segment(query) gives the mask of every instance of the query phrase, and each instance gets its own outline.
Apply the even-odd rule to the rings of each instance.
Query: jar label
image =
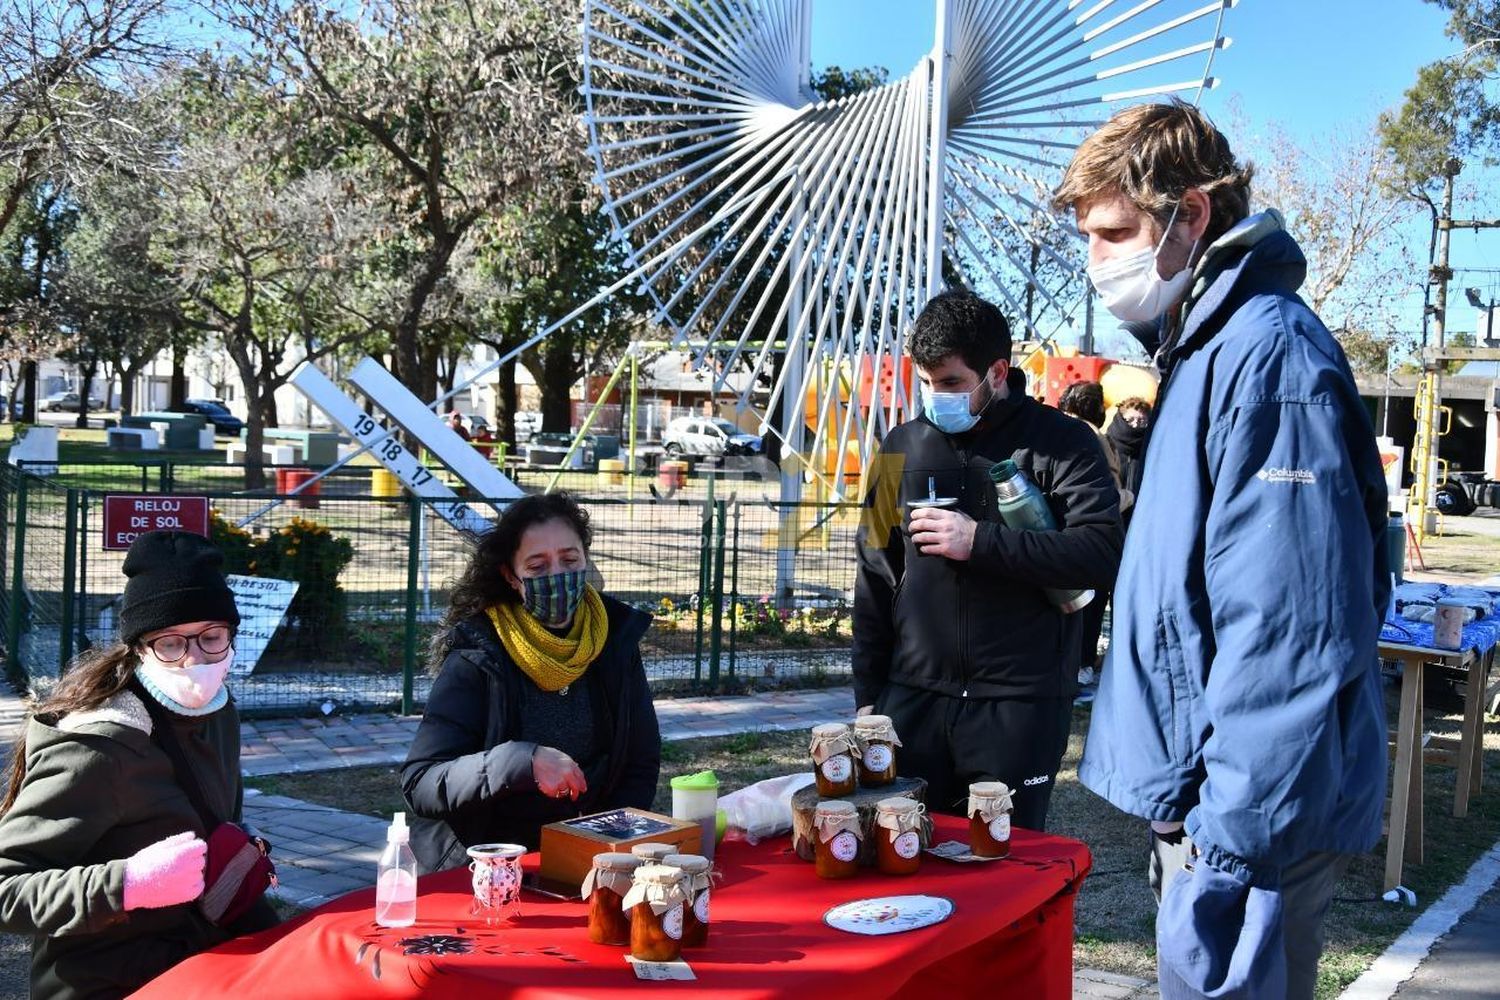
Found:
[[[1010,814],[1005,813],[992,820],[989,825],[989,833],[992,839],[999,841],[1004,841],[1009,839],[1011,835],[1011,823]]]
[[[884,745],[872,744],[865,750],[863,758],[867,770],[873,773],[883,772],[891,766],[893,756],[891,748]]]
[[[907,832],[898,836],[894,842],[894,850],[900,858],[909,860],[917,856],[920,848],[919,838],[917,832]]]
[[[846,754],[839,754],[825,760],[821,766],[823,775],[829,782],[842,783],[850,778],[852,771],[851,758]]]
[[[684,920],[683,905],[679,903],[674,905],[662,915],[662,928],[667,937],[674,940],[678,940],[682,937]]]
[[[700,891],[694,901],[693,908],[699,923],[704,924],[710,923],[710,891],[705,889]]]
[[[829,843],[829,848],[834,858],[841,862],[850,862],[854,860],[858,852],[858,841],[854,834],[848,831],[840,831]]]

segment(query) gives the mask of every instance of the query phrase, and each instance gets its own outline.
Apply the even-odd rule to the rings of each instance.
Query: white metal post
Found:
[[[780,475],[780,505],[778,509],[778,540],[775,588],[775,598],[779,607],[790,607],[795,590],[796,576],[796,554],[801,521],[799,504],[802,498],[804,433],[802,399],[785,393],[781,400],[782,413]],[[806,363],[806,339],[800,323],[804,296],[804,272],[800,270],[788,275],[790,308],[785,319],[785,342],[782,380],[787,384],[798,386],[802,385]],[[800,172],[795,181],[798,187],[793,208],[796,218],[794,232],[800,230],[806,207]]]
[[[926,292],[928,299],[943,290],[942,266],[945,214],[944,188],[947,136],[949,76],[952,59],[952,24],[953,0],[936,0],[935,23],[935,41],[931,56],[931,103],[927,197]]]

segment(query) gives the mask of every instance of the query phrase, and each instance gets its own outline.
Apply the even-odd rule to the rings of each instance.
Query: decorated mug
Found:
[[[518,844],[493,843],[476,845],[468,848],[474,898],[472,913],[483,917],[489,925],[511,920],[518,915],[522,875],[521,859],[528,849]]]

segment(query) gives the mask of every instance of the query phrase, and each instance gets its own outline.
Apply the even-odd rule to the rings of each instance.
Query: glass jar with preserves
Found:
[[[677,847],[671,844],[652,842],[645,842],[633,845],[630,849],[630,853],[648,863],[658,863],[668,855],[677,852]]]
[[[673,866],[645,864],[635,870],[632,886],[623,900],[623,908],[629,912],[631,921],[630,956],[641,961],[664,962],[677,961],[680,957],[684,924],[684,910],[687,900],[682,870]]]
[[[902,746],[891,719],[883,715],[867,715],[856,719],[854,725],[854,738],[860,751],[859,784],[865,787],[877,787],[887,785],[896,780],[897,772],[894,748]]]
[[[862,830],[857,808],[850,802],[838,800],[819,801],[815,809],[813,838],[815,868],[818,876],[827,879],[842,879],[854,877],[858,871]]]
[[[876,858],[878,871],[888,875],[911,875],[919,869],[924,807],[918,801],[904,797],[892,797],[877,801],[874,835],[876,839]]]
[[[629,913],[623,908],[623,900],[633,884],[633,873],[646,862],[630,853],[605,852],[594,856],[591,870],[582,882],[581,893],[588,903],[588,934],[590,941],[599,944],[626,946],[630,944],[631,923]]]
[[[840,723],[817,725],[812,729],[810,751],[813,760],[818,795],[822,798],[836,798],[852,794],[856,790],[855,759],[859,753],[849,727]]]
[[[710,919],[711,882],[714,875],[709,858],[700,855],[674,854],[663,859],[663,864],[681,869],[685,875],[684,884],[687,900],[684,909],[682,948],[702,947],[706,945]]]
[[[1010,849],[1012,799],[1010,790],[1002,781],[973,782],[969,787],[970,792],[968,810],[970,821],[970,837],[971,853],[978,857],[999,858],[1008,856]]]

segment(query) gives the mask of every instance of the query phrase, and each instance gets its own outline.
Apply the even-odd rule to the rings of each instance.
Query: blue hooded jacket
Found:
[[[1205,865],[1235,884],[1275,892],[1284,866],[1313,851],[1356,852],[1369,850],[1380,837],[1388,752],[1376,641],[1390,589],[1383,537],[1387,520],[1387,491],[1369,417],[1342,351],[1329,331],[1295,294],[1305,276],[1307,261],[1274,212],[1248,218],[1215,243],[1200,263],[1179,338],[1154,348],[1165,374],[1145,458],[1144,476],[1115,591],[1113,634],[1080,771],[1082,783],[1128,813],[1153,820],[1184,821]]]

